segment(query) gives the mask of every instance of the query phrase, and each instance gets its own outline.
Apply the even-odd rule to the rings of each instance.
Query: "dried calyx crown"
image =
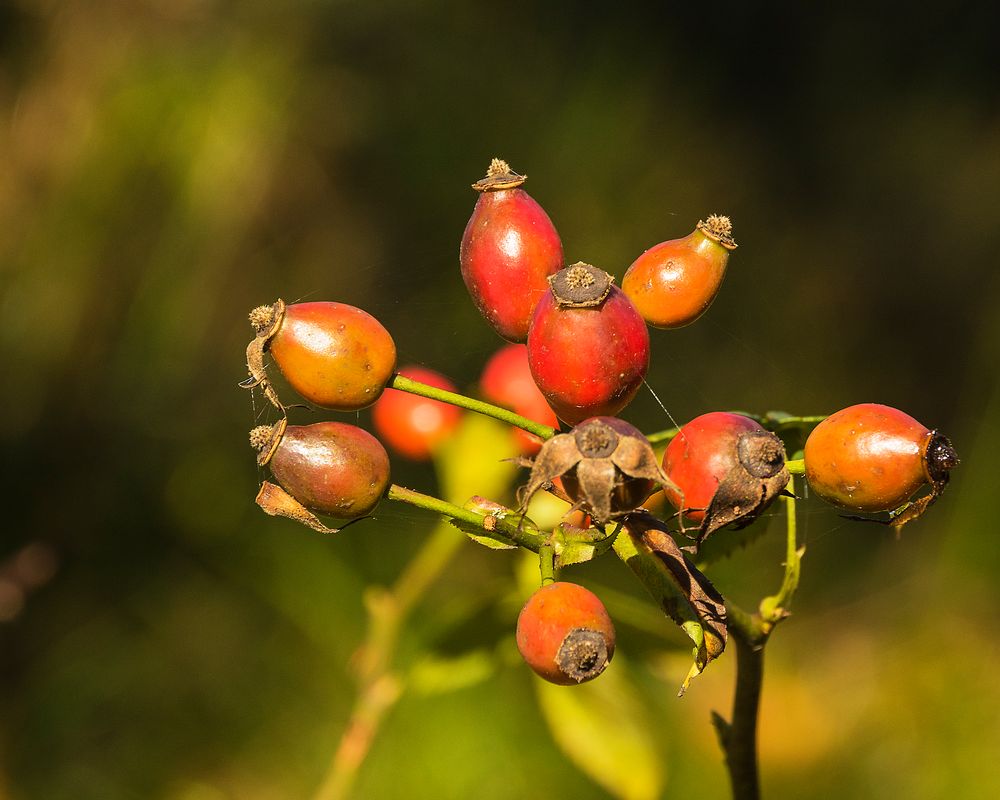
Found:
[[[723,215],[711,214],[703,221],[699,221],[696,228],[728,250],[735,250],[737,245],[733,237],[733,233],[732,222],[728,216]]]
[[[505,160],[493,158],[487,171],[486,177],[472,184],[472,188],[479,192],[499,191],[518,187],[526,181],[527,176],[513,172]]]
[[[548,277],[553,297],[559,307],[567,307],[578,308],[598,306],[605,300],[611,291],[614,278],[610,274],[598,268],[583,262],[577,262]]]
[[[257,466],[265,466],[270,461],[278,447],[287,426],[287,419],[284,418],[272,425],[263,425],[255,427],[249,431],[249,440],[251,447],[258,451]]]
[[[954,448],[949,439],[938,431],[932,431],[928,437],[924,453],[924,460],[925,470],[930,483],[935,487],[946,484],[949,478],[949,471],[959,465],[960,460]]]

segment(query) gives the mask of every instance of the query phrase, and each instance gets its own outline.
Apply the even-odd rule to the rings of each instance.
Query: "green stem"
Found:
[[[550,439],[557,431],[551,427],[531,420],[508,410],[489,403],[425,384],[398,374],[393,377],[388,386],[392,388],[441,401],[491,417],[520,428],[545,440]]]
[[[545,544],[540,547],[538,552],[541,583],[542,586],[555,582],[556,578],[555,563],[555,552],[552,544]]]
[[[803,475],[805,472],[805,466],[804,459],[798,459],[796,460],[788,460],[785,465],[791,475]],[[788,491],[791,491],[790,487]]]
[[[488,533],[494,531],[498,532],[515,544],[535,552],[549,541],[547,536],[536,529],[532,523],[516,513],[503,518],[493,517],[494,524],[487,528],[486,519],[488,515],[464,508],[444,500],[407,488],[392,483],[387,493],[388,498],[441,514],[447,517],[474,525]]]
[[[791,495],[782,498],[786,513],[786,546],[785,569],[782,583],[777,593],[761,601],[760,608],[760,615],[766,628],[771,628],[788,615],[788,607],[799,584],[801,559],[805,549],[799,547],[797,541],[797,529],[796,500],[794,496],[794,478],[789,481],[787,489]]]

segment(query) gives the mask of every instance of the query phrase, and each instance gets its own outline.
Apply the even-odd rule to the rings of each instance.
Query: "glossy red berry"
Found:
[[[263,384],[269,397],[280,407],[264,373],[263,352],[268,351],[292,388],[307,400],[321,407],[344,411],[358,410],[375,403],[395,371],[396,349],[392,337],[376,319],[361,309],[338,302],[315,302],[287,305],[279,299],[274,305],[258,307],[251,312],[250,319],[258,334],[247,350],[248,365],[253,381],[245,385]]]
[[[648,323],[658,328],[677,328],[691,323],[704,313],[717,295],[725,274],[729,253],[737,247],[732,237],[732,227],[728,217],[711,214],[706,221],[700,221],[693,232],[682,238],[663,242],[647,250],[629,267],[622,281],[622,288]]]
[[[480,387],[484,398],[490,402],[513,411],[526,418],[557,429],[559,424],[555,414],[536,385],[530,371],[526,346],[521,344],[509,344],[496,351],[487,362],[480,379]],[[542,446],[542,439],[519,428],[514,428],[513,433],[519,449],[524,455],[534,455]]]
[[[387,389],[372,409],[373,424],[380,437],[395,451],[412,460],[427,460],[444,440],[448,438],[460,421],[462,410],[453,405],[396,389]],[[448,378],[438,372],[417,366],[410,366],[399,370],[399,374],[416,381],[447,391],[456,392],[456,387]]]
[[[790,476],[785,466],[784,449],[780,439],[746,416],[727,412],[712,412],[700,416],[683,426],[667,447],[663,459],[663,470],[680,490],[664,487],[665,497],[689,519],[701,523],[695,545],[720,528],[733,523],[746,525],[758,516],[786,486]]]
[[[895,511],[923,486],[930,483],[934,497],[942,491],[948,480],[949,471],[960,463],[947,437],[929,429],[902,411],[885,405],[866,403],[840,410],[819,423],[807,439],[804,452],[806,477],[813,492],[825,500],[841,508],[862,512]]]
[[[593,593],[581,586],[567,582],[555,582],[542,587],[531,596],[520,613],[517,624],[516,637],[518,649],[526,662],[537,674],[546,680],[559,685],[572,685],[591,680],[602,673],[612,658],[615,647],[615,628],[603,604]]]
[[[472,298],[481,313],[502,337],[512,342],[525,342],[534,306],[549,287],[545,279],[563,266],[563,251],[558,232],[541,206],[521,188],[526,177],[511,172],[505,161],[494,159],[485,178],[472,186],[481,193],[463,234],[460,251],[461,273]]]
[[[549,280],[551,285],[536,307],[528,339],[529,366],[535,382],[558,417],[572,425],[594,416],[614,416],[632,400],[645,377],[649,362],[649,334],[645,323],[625,294],[612,284],[612,277],[604,271],[580,262],[560,271]]]
[[[390,479],[390,467],[388,455],[379,440],[360,427],[338,422],[321,422],[303,426],[285,425],[283,421],[275,426],[262,426],[251,431],[251,444],[259,451],[258,464],[267,466],[280,485],[305,508],[343,519],[354,519],[367,515],[373,510],[388,488]]]

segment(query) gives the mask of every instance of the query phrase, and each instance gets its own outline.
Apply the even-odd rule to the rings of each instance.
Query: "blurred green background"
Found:
[[[260,477],[244,435],[264,408],[241,390],[249,308],[276,298],[336,299],[366,308],[393,332],[403,363],[430,365],[472,391],[483,362],[502,343],[476,314],[458,274],[458,242],[476,197],[470,188],[494,155],[508,159],[559,227],[569,260],[585,259],[618,275],[651,244],[685,234],[708,212],[730,213],[739,245],[720,297],[694,327],[654,334],[650,384],[679,422],[718,408],[826,413],[862,400],[890,403],[950,435],[964,460],[944,498],[897,542],[886,528],[847,522],[816,501],[801,503],[806,555],[795,613],[770,642],[761,726],[764,795],[776,798],[995,798],[1000,729],[995,461],[1000,448],[1000,280],[996,270],[1000,200],[1000,106],[996,8],[983,3],[848,5],[802,15],[781,4],[535,4],[178,0],[91,3],[13,0],[0,4],[0,427],[6,514],[0,546],[0,799],[306,799],[320,783],[355,702],[351,661],[365,634],[365,587],[390,584],[436,525],[429,515],[389,504],[333,540],[261,514],[252,501]],[[612,557],[565,575],[606,593],[622,641],[605,690],[658,768],[614,794],[578,771],[553,739],[513,644],[521,557],[465,545],[403,631],[394,668],[410,679],[358,772],[355,798],[722,797],[727,783],[708,716],[730,705],[733,658],[725,656],[676,700],[689,649],[667,620],[649,619],[642,589]],[[763,521],[761,540],[710,570],[718,588],[748,606],[778,586],[783,543],[780,522]],[[651,394],[643,392],[623,416],[648,431],[670,425]],[[396,481],[433,492],[433,470],[395,460]],[[626,730],[613,713],[582,746],[601,750]]]

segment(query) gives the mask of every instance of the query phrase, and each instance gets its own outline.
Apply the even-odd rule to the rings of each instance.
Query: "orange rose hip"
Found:
[[[622,281],[622,289],[634,304],[648,324],[660,328],[678,328],[692,323],[706,311],[718,293],[724,277],[729,255],[737,246],[732,237],[732,226],[728,216],[712,215],[705,221],[700,221],[693,232],[682,238],[663,242],[648,249],[629,267]]]
[[[313,302],[287,305],[279,299],[273,306],[261,306],[251,311],[250,320],[257,332],[257,337],[248,350],[248,362],[252,376],[263,380],[262,352],[268,350],[291,387],[305,399],[324,408],[345,411],[359,410],[375,402],[393,375],[396,363],[396,349],[392,337],[377,319],[359,308],[338,302]]]
[[[849,407],[835,413],[819,423],[807,439],[804,451],[805,473],[811,489],[824,500],[842,508],[869,513],[899,509],[922,485],[930,484],[936,495],[942,491],[948,480],[949,471],[960,462],[949,440],[940,433],[930,430],[909,415],[897,409],[879,404],[865,403]]]
[[[521,611],[517,622],[516,639],[519,651],[529,666],[541,677],[550,682],[561,685],[573,685],[594,679],[604,671],[613,656],[615,645],[615,632],[613,624],[603,604],[593,593],[581,586],[567,582],[555,582],[542,587],[533,594]]]

